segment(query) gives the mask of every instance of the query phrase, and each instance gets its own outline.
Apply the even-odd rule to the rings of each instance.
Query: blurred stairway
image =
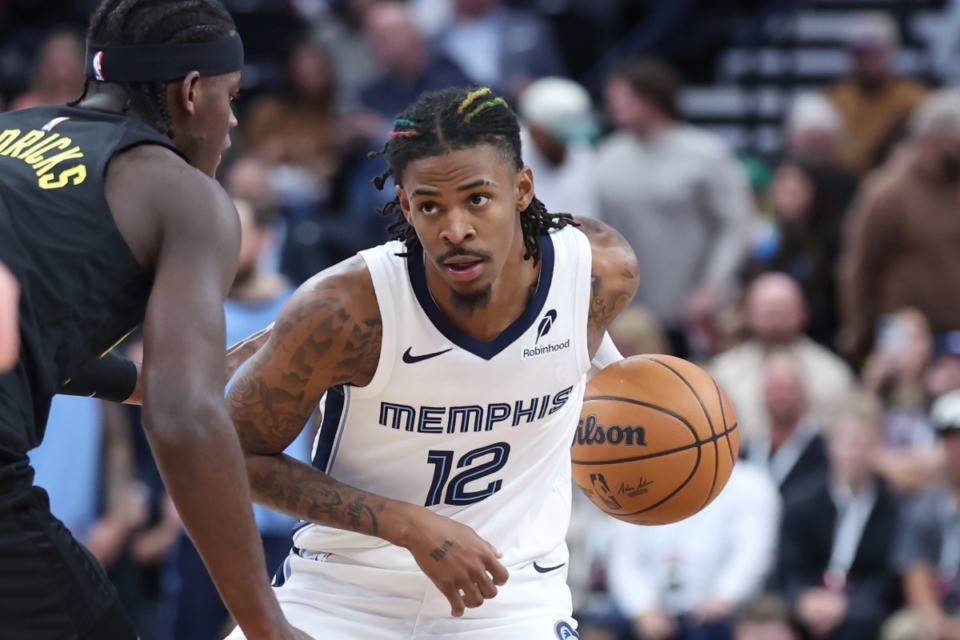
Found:
[[[900,72],[915,75],[937,85],[943,80],[943,69],[960,65],[960,61],[949,50],[952,38],[960,38],[960,0],[780,0],[770,4],[766,12],[744,26],[732,45],[717,61],[716,83],[708,86],[687,86],[681,99],[688,120],[719,133],[739,152],[769,157],[777,152],[781,143],[780,125],[786,111],[797,94],[822,87],[847,71],[849,62],[843,41],[858,13],[880,11],[890,14],[900,26],[901,48],[896,65]]]

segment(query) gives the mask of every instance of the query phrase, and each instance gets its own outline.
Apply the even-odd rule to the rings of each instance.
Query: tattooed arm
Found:
[[[577,219],[580,229],[590,240],[592,252],[591,295],[588,324],[588,329],[591,358],[596,353],[611,322],[632,300],[636,292],[640,276],[635,253],[627,241],[613,228],[592,218],[581,217]]]
[[[390,499],[342,483],[318,469],[281,454],[303,428],[326,389],[342,384],[365,386],[373,378],[378,362],[382,336],[381,318],[369,272],[358,257],[322,273],[302,285],[278,317],[267,343],[252,357],[231,388],[227,402],[244,450],[254,501],[304,520],[378,537],[409,550],[420,567],[450,601],[453,615],[462,615],[464,607],[475,607],[496,594],[496,585],[505,583],[508,571],[499,563],[496,550],[469,528],[421,506]]]

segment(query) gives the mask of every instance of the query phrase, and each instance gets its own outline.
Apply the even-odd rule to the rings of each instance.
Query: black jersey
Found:
[[[12,372],[0,376],[0,482],[28,473],[26,453],[41,442],[53,394],[80,366],[110,350],[143,320],[153,276],[138,264],[116,226],[106,199],[104,184],[107,165],[117,153],[141,144],[158,144],[174,149],[167,138],[134,118],[57,105],[0,115],[0,258],[16,274],[21,286],[20,325],[22,345],[19,363]]]

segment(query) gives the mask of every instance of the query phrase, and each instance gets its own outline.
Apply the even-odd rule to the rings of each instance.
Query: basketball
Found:
[[[669,355],[637,355],[605,367],[588,382],[579,423],[572,447],[573,477],[578,486],[596,506],[609,515],[630,523],[646,525],[666,524],[681,520],[701,510],[717,496],[729,479],[739,451],[739,434],[734,410],[727,396],[707,372],[691,362]]]

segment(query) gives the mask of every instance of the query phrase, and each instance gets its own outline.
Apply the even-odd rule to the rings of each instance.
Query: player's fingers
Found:
[[[486,566],[487,572],[491,576],[492,580],[495,585],[504,585],[509,577],[509,571],[498,561],[494,560],[488,562]]]
[[[451,615],[455,617],[459,617],[463,615],[465,609],[465,605],[463,599],[460,589],[455,586],[451,585],[442,590],[444,594],[451,606]]]
[[[473,608],[479,607],[484,602],[484,598],[481,594],[480,589],[476,583],[470,583],[461,587],[460,591],[464,603],[466,607]]]
[[[482,578],[478,581],[477,586],[484,599],[490,599],[495,597],[498,592],[497,588],[489,574],[485,572]]]

